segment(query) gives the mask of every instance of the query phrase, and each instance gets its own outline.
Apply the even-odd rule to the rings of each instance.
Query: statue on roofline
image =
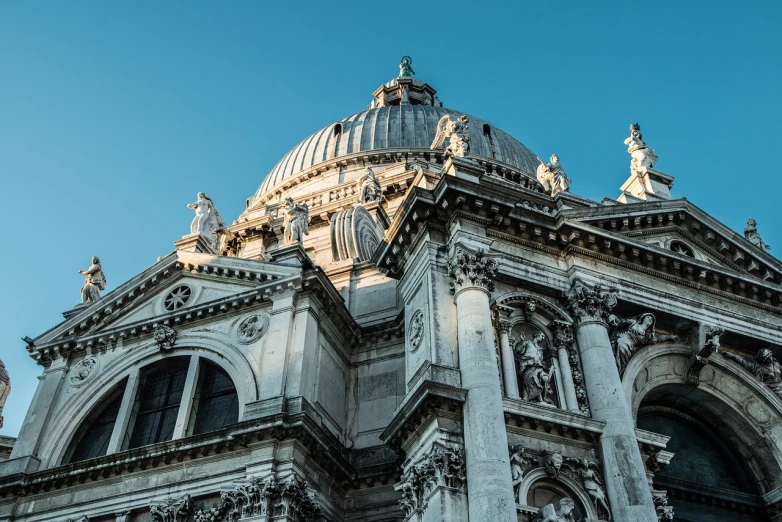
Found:
[[[191,224],[191,234],[199,234],[212,248],[215,253],[219,251],[221,236],[225,233],[226,227],[224,222],[217,211],[211,199],[203,192],[199,192],[195,203],[186,205],[189,208],[195,210],[195,216]]]
[[[648,169],[653,167],[658,158],[653,150],[647,146],[643,140],[639,124],[635,123],[630,126],[631,136],[624,141],[624,144],[628,145],[628,151],[631,155],[631,172],[639,176],[647,175]]]
[[[85,282],[81,290],[82,303],[95,302],[100,299],[100,291],[105,290],[106,280],[98,257],[94,256],[91,259],[91,266],[86,270],[79,270],[79,273],[85,276]]]
[[[563,168],[559,162],[559,158],[556,154],[552,154],[550,158],[550,162],[547,166],[539,157],[540,164],[537,168],[537,178],[547,192],[553,197],[558,193],[568,191],[571,181],[567,176]]]
[[[416,72],[412,68],[412,58],[409,56],[404,56],[401,61],[399,67],[399,78],[407,78],[412,76]]]
[[[435,137],[430,147],[431,150],[438,150],[444,143],[447,137],[449,140],[449,144],[445,151],[444,156],[455,156],[464,157],[468,155],[470,150],[469,119],[465,114],[453,120],[450,115],[445,115],[439,120]]]
[[[769,250],[770,246],[763,241],[757,230],[757,225],[755,219],[749,219],[746,226],[744,231],[744,235],[746,239],[759,248],[763,250]]]
[[[296,204],[291,197],[285,198],[285,206],[283,210],[284,216],[284,245],[296,243],[303,246],[304,235],[309,235],[309,211],[306,204]]]
[[[3,425],[3,419],[2,414],[4,406],[9,395],[11,390],[11,385],[10,376],[2,360],[0,360],[0,429]]]

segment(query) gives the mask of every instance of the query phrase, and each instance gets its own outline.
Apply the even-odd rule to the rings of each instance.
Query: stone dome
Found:
[[[323,163],[354,154],[372,152],[431,152],[429,148],[434,138],[439,120],[447,114],[457,117],[466,113],[442,107],[435,94],[435,90],[417,78],[398,78],[384,84],[374,92],[375,97],[369,109],[341,119],[321,129],[305,139],[284,156],[268,174],[254,196],[248,202],[250,206],[270,191],[302,172]],[[535,154],[513,137],[479,118],[467,114],[469,119],[470,157],[482,157],[508,166],[534,178],[539,162]]]

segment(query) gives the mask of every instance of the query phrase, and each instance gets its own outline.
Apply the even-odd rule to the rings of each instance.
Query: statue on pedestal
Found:
[[[292,198],[289,197],[285,199],[284,218],[284,245],[296,243],[303,246],[304,235],[309,235],[308,223],[309,219],[309,211],[306,204],[295,204]]]
[[[653,150],[647,146],[643,140],[639,124],[635,123],[630,126],[631,136],[624,141],[624,144],[628,145],[628,153],[630,153],[632,158],[631,163],[631,172],[639,176],[647,174],[649,168],[653,167],[658,158]]]
[[[546,369],[544,364],[542,343],[545,339],[545,334],[538,332],[533,335],[532,339],[523,341],[520,351],[517,344],[515,348],[519,362],[519,370],[522,400],[553,405],[551,398],[551,386],[550,382],[553,372],[553,367]]]
[[[470,150],[470,139],[468,126],[469,122],[469,118],[463,115],[454,120],[450,115],[445,115],[439,120],[435,137],[430,147],[431,150],[437,150],[442,146],[447,136],[449,140],[449,144],[445,151],[445,156],[455,156],[464,157],[468,155]]]
[[[757,231],[756,225],[756,221],[753,219],[749,219],[745,228],[744,233],[745,238],[753,244],[759,248],[763,250],[769,250],[770,246],[764,242]]]
[[[3,425],[3,418],[2,413],[8,396],[9,396],[11,389],[11,385],[10,376],[2,360],[0,360],[0,429]]]
[[[360,203],[363,204],[380,201],[382,197],[382,188],[372,168],[367,166],[364,176],[361,177],[359,182],[360,194]]]
[[[102,270],[99,258],[95,256],[91,257],[91,266],[86,270],[81,270],[78,272],[86,277],[85,282],[81,290],[82,303],[95,302],[100,299],[100,291],[105,290],[106,281],[105,276]]]
[[[212,248],[216,253],[220,245],[220,236],[225,233],[226,226],[216,209],[211,199],[204,192],[199,192],[195,203],[186,205],[189,208],[195,210],[195,216],[191,224],[191,234],[199,234]]]
[[[563,168],[559,162],[559,158],[556,154],[552,154],[550,158],[550,163],[546,166],[539,157],[540,164],[537,169],[537,178],[547,192],[553,197],[558,193],[568,191],[571,181],[567,176]]]

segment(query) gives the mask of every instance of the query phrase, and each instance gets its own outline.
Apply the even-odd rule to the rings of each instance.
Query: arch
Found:
[[[530,493],[533,489],[536,483],[547,482],[555,483],[561,486],[562,489],[569,491],[573,494],[571,498],[579,503],[585,515],[587,520],[596,520],[600,518],[588,494],[583,488],[580,483],[571,477],[562,473],[556,479],[550,476],[543,466],[529,471],[519,485],[519,499],[527,499]]]
[[[69,398],[54,422],[48,426],[47,433],[58,433],[57,437],[45,436],[39,455],[48,455],[48,459],[42,461],[42,469],[50,468],[60,464],[66,455],[69,446],[86,415],[93,411],[104,396],[102,390],[113,388],[138,370],[165,358],[174,356],[197,356],[209,360],[222,367],[228,373],[236,387],[239,400],[239,421],[243,420],[243,405],[258,399],[258,391],[257,380],[249,361],[237,347],[227,342],[220,336],[202,332],[197,336],[186,333],[181,334],[173,351],[167,352],[160,351],[155,341],[151,340],[137,347],[117,348],[115,361],[106,361],[100,376],[79,389],[78,395]]]
[[[773,490],[782,478],[782,402],[748,373],[742,375],[743,370],[717,354],[712,356],[703,371],[700,383],[697,387],[686,384],[686,372],[692,352],[690,347],[682,344],[648,346],[642,349],[631,358],[623,377],[623,389],[636,421],[643,402],[672,407],[699,420],[719,438],[729,444],[739,460],[745,463],[748,471],[757,484],[761,495]]]
[[[535,303],[535,309],[533,319],[539,312],[551,320],[559,320],[571,325],[573,324],[572,318],[561,308],[557,305],[537,295],[521,291],[513,291],[504,294],[494,299],[491,305],[492,308],[503,307],[523,308],[527,303],[531,301]]]

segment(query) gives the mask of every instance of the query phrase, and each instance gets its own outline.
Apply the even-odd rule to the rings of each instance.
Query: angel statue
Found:
[[[100,291],[105,290],[106,281],[105,276],[102,270],[99,258],[94,255],[91,259],[91,266],[86,270],[81,270],[78,272],[86,277],[85,282],[81,290],[82,303],[95,302],[100,299]]]
[[[372,202],[380,201],[382,196],[382,188],[372,168],[367,166],[364,176],[361,177],[359,182],[360,192],[360,203],[364,204]]]
[[[559,500],[560,507],[559,511],[556,511],[553,504],[548,504],[542,507],[540,511],[540,516],[537,520],[540,522],[576,522],[575,515],[576,510],[575,503],[570,497],[564,497]]]
[[[567,176],[563,168],[559,162],[559,158],[556,154],[552,154],[550,158],[550,163],[546,166],[539,157],[540,164],[537,168],[537,178],[547,192],[553,197],[558,193],[568,191],[571,181]]]
[[[514,348],[518,361],[520,381],[522,388],[522,399],[526,401],[553,405],[551,398],[551,387],[550,383],[553,372],[553,367],[546,369],[544,364],[543,355],[544,349],[541,345],[545,338],[543,332],[536,332],[530,340],[523,340],[520,350],[517,343]]]
[[[774,356],[769,348],[761,348],[754,358],[739,355],[726,351],[720,352],[723,356],[736,362],[754,374],[757,378],[763,382],[777,395],[782,399],[782,367]]]
[[[11,385],[10,376],[2,360],[0,360],[0,429],[3,425],[3,420],[2,413],[4,406],[9,395],[11,390]]]
[[[603,482],[600,477],[597,464],[586,459],[577,459],[569,458],[564,460],[575,476],[580,480],[584,488],[591,499],[601,519],[607,520],[611,520],[611,515],[607,500]]]
[[[753,244],[759,248],[763,250],[769,250],[770,246],[763,241],[761,237],[757,231],[756,221],[753,219],[749,219],[745,228],[744,233],[745,238]]]
[[[195,203],[186,205],[189,208],[195,210],[195,216],[191,224],[191,234],[199,234],[217,253],[220,243],[220,236],[225,233],[226,227],[224,222],[217,211],[211,199],[203,192],[199,192]]]
[[[631,136],[624,141],[624,144],[628,145],[628,151],[631,155],[631,172],[640,176],[647,174],[649,168],[653,167],[658,158],[653,150],[647,146],[643,140],[639,124],[635,123],[630,126]]]
[[[411,63],[412,65],[412,58],[409,56],[404,56],[401,61],[399,67],[400,72],[398,78],[405,78],[410,77],[416,72],[412,68]]]
[[[470,148],[469,143],[470,139],[468,130],[469,118],[464,115],[460,116],[455,120],[451,119],[451,115],[445,115],[439,120],[435,137],[430,147],[431,150],[437,150],[442,146],[446,138],[449,138],[449,144],[445,151],[445,156],[455,156],[464,157],[468,155]]]
[[[309,211],[306,204],[296,204],[291,197],[285,198],[284,219],[284,244],[290,244],[297,243],[303,247],[304,235],[309,235]]]
[[[659,342],[669,342],[679,340],[676,336],[660,334],[655,333],[656,320],[653,314],[647,312],[633,318],[621,319],[612,314],[608,318],[608,322],[614,329],[611,341],[617,365],[621,376],[629,360],[639,347]]]

